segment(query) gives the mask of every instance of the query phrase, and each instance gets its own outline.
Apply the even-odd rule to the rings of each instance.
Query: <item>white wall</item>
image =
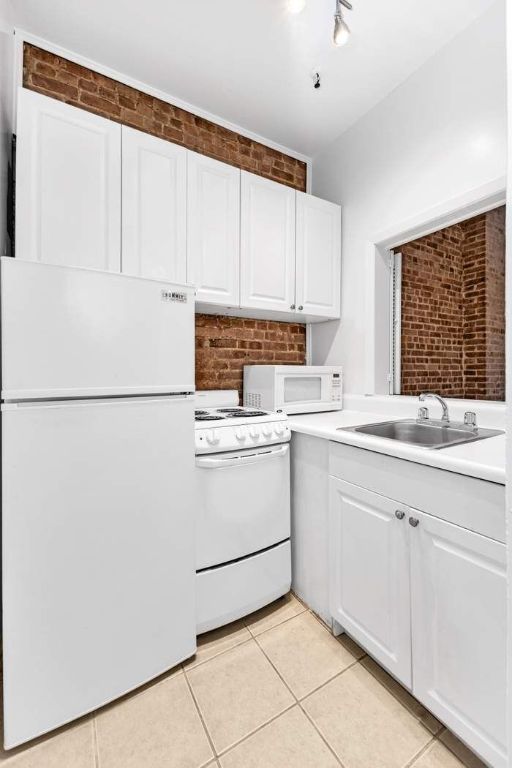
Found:
[[[454,39],[313,161],[313,193],[342,205],[343,236],[342,251],[342,320],[313,327],[313,363],[341,364],[345,367],[345,391],[363,393],[365,386],[365,359],[369,334],[365,269],[369,245],[378,233],[399,227],[420,214],[506,174],[506,125],[505,0],[498,0],[486,13]],[[380,325],[387,328],[387,317],[382,316]]]
[[[11,0],[0,0],[0,255],[9,254],[9,244],[6,231],[6,210],[8,161],[10,157],[11,138],[13,127],[12,113],[13,51],[14,47]]]

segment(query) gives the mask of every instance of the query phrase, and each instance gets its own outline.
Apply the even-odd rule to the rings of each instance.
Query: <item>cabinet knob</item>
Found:
[[[301,311],[303,310],[303,305],[299,305],[298,310]]]
[[[400,510],[396,510],[395,513],[396,518],[399,520],[405,519],[404,518],[406,513]]]
[[[411,517],[409,519],[409,523],[412,527],[416,527],[419,525],[419,521],[417,518]]]
[[[295,310],[296,306],[297,305],[293,304],[291,306],[290,304],[290,309],[293,310]]]

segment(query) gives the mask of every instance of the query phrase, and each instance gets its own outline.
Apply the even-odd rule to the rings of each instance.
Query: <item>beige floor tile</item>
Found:
[[[197,650],[196,655],[186,662],[185,666],[189,668],[193,667],[227,650],[236,646],[245,641],[250,640],[252,636],[241,620],[204,634],[198,637]]]
[[[257,641],[297,697],[303,697],[355,662],[354,656],[323,627],[308,611],[259,636]]]
[[[440,741],[450,749],[456,755],[466,768],[485,768],[485,764],[449,730],[445,729],[439,736]]]
[[[425,747],[433,736],[361,665],[357,664],[314,693],[303,702],[304,707],[346,768],[401,768]]]
[[[0,765],[15,768],[94,768],[95,763],[92,719],[86,723],[60,731],[55,735],[39,740],[30,746],[17,748],[6,752],[0,749]]]
[[[399,699],[401,703],[409,709],[433,735],[437,734],[443,729],[443,725],[418,701],[379,665],[371,657],[365,657],[360,663],[370,672],[392,693]]]
[[[264,608],[246,617],[245,622],[251,633],[256,636],[307,610],[303,604],[291,593],[280,598]]]
[[[421,756],[418,760],[414,762],[411,768],[463,768],[463,764],[442,744],[436,740]]]
[[[177,675],[99,714],[96,719],[98,747],[101,768],[187,768],[199,768],[214,757],[191,695],[184,675]]]
[[[210,660],[206,663],[186,671],[203,717],[218,753],[222,752],[264,724],[294,703],[294,699],[253,639]]]
[[[296,706],[251,736],[221,758],[221,768],[339,768],[339,764],[304,713]]]

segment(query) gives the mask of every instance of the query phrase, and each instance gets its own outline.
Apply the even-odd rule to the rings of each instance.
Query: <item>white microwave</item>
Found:
[[[302,414],[338,410],[342,410],[342,368],[335,366],[260,365],[244,366],[244,405],[271,411],[282,411],[288,414]]]

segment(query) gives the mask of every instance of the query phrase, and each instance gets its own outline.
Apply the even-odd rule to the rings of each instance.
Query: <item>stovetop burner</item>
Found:
[[[206,414],[208,415],[196,415],[195,417],[195,421],[199,422],[206,421],[218,420],[222,420],[225,418],[222,416],[218,415],[210,415]]]
[[[195,410],[195,416],[200,416],[207,415],[208,413],[208,411],[204,410]]]
[[[243,412],[243,409],[240,407],[226,407],[224,408],[218,408],[215,410],[219,413],[226,413],[230,414]]]
[[[230,414],[230,417],[237,418],[241,418],[248,417],[246,418],[268,415],[263,411],[250,411],[252,412],[244,411],[239,412],[234,412]]]

